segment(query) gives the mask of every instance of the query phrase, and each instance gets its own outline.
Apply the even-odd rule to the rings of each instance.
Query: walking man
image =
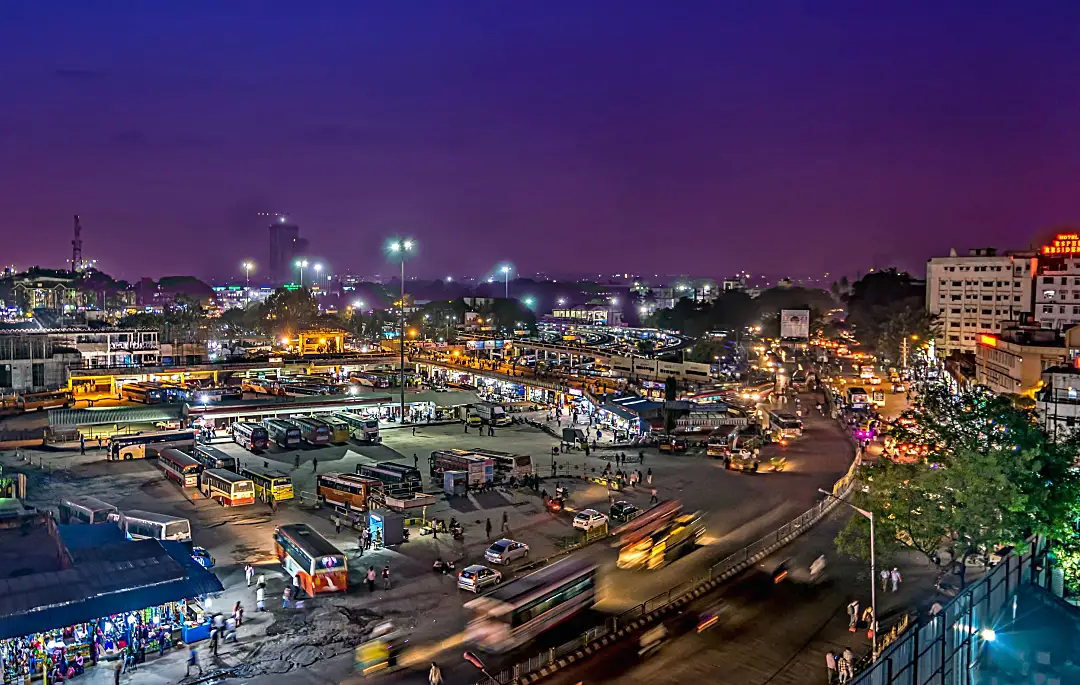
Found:
[[[414,468],[418,468],[418,457],[416,453],[415,452],[413,456],[414,460]]]
[[[491,539],[492,525],[489,517],[488,519],[487,517],[485,526],[486,534],[487,539]]]
[[[856,629],[856,625],[859,617],[859,603],[857,599],[851,601],[847,607],[847,612],[849,616],[849,632],[855,633]]]
[[[850,680],[853,675],[854,656],[850,648],[846,648],[843,653],[842,659],[843,657],[845,676],[844,681]]]
[[[257,587],[256,594],[256,603],[257,611],[261,612],[265,611],[265,592],[264,588],[260,586],[261,587]]]
[[[828,675],[828,681],[829,685],[833,685],[837,679],[837,669],[836,656],[832,651],[827,651],[825,656]]]
[[[504,511],[502,517],[501,532],[505,533],[509,531],[508,517],[508,513]]]
[[[883,569],[880,571],[881,587],[882,592],[886,592],[888,584],[891,575],[888,569]]]
[[[416,434],[416,425],[413,425],[411,431],[412,436],[415,436]]]
[[[901,575],[898,570],[899,569],[895,567],[891,570],[890,577],[892,585],[892,592],[894,593],[898,591],[898,587],[901,580]]]
[[[389,565],[385,565],[382,571],[382,575],[384,583],[384,589],[389,591],[391,587],[390,572]]]
[[[198,675],[203,676],[203,670],[200,664],[195,646],[193,644],[190,648],[189,656],[187,662],[186,677],[190,675],[193,666],[198,669]],[[119,682],[119,669],[123,666],[122,660],[118,665],[116,682]]]
[[[376,574],[373,566],[370,566],[366,575],[366,579],[369,591],[373,593],[375,588]]]
[[[654,487],[651,491],[650,504],[654,504],[658,503],[658,500],[657,491]]]
[[[294,469],[298,469],[300,465],[300,456],[298,453],[296,456],[295,454],[294,465]]]
[[[442,678],[441,671],[435,662],[432,662],[429,672],[429,685],[441,685],[443,680]]]
[[[651,469],[650,467],[647,471],[646,476],[647,480],[647,484],[651,486],[653,481],[653,474]]]
[[[246,579],[246,585],[250,588],[254,573],[254,568],[250,563],[246,565],[244,570]]]
[[[312,465],[313,471],[311,472],[315,473],[317,472],[317,468],[318,462],[317,457],[313,458]]]
[[[211,631],[210,639],[211,641],[210,647],[212,656],[217,656],[218,651],[219,639],[219,635],[220,631],[218,627],[214,627]]]
[[[335,516],[334,521],[335,519],[335,532],[340,535],[341,529],[341,522],[340,517]]]

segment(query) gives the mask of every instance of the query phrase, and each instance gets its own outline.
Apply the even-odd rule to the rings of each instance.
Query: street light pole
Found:
[[[400,420],[403,424],[405,420],[405,389],[404,320],[405,284],[404,269],[406,253],[412,249],[414,243],[410,240],[392,242],[390,247],[391,251],[400,254],[400,276],[401,282],[399,308],[399,343],[400,365]]]
[[[819,492],[846,505],[869,520],[870,526],[870,572],[871,594],[871,608],[873,615],[873,622],[871,626],[872,642],[872,654],[876,653],[878,618],[876,599],[876,589],[877,579],[875,545],[875,518],[873,512],[857,507],[829,492],[819,487]]]
[[[511,270],[509,266],[503,266],[501,269],[504,274],[504,283],[505,287],[504,292],[504,299],[508,299],[508,288],[509,274]]]

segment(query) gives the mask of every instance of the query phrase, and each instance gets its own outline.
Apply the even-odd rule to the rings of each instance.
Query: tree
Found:
[[[508,334],[518,328],[519,324],[531,335],[536,335],[536,318],[534,312],[517,300],[500,298],[494,300],[483,308],[482,315],[485,320],[492,320],[497,333]]]
[[[300,330],[315,327],[319,320],[319,308],[310,291],[305,288],[293,290],[278,288],[260,305],[259,312],[260,327],[264,332],[275,336],[290,335]]]
[[[934,337],[936,324],[925,311],[925,286],[906,273],[890,269],[870,273],[852,285],[844,299],[848,310],[847,323],[852,326],[855,336],[861,343],[880,357],[890,360],[899,360],[904,340],[909,347],[918,340],[928,340]]]
[[[707,338],[703,338],[698,340],[686,351],[685,360],[691,362],[714,364],[717,358],[724,359],[729,353],[726,342],[721,339]]]
[[[912,464],[894,464],[884,458],[861,468],[859,478],[868,488],[855,491],[854,504],[875,513],[878,552],[884,556],[905,545],[934,559],[941,544],[949,545],[958,560],[984,554],[1002,545],[1022,543],[1030,534],[1042,534],[1056,540],[1069,539],[1077,517],[1077,503],[1080,487],[1072,461],[1080,448],[1080,437],[1057,441],[1050,439],[1030,411],[1016,407],[1009,398],[994,395],[984,390],[965,391],[955,395],[941,383],[923,388],[917,408],[905,412],[911,427],[896,429],[897,442],[927,446],[925,462]],[[868,527],[861,517],[854,517],[836,539],[841,550],[864,558],[868,556]]]

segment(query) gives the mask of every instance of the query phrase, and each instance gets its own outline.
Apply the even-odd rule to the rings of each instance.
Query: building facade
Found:
[[[999,335],[980,334],[976,347],[976,382],[996,393],[1009,394],[1020,394],[1032,392],[1038,388],[1044,372],[1048,369],[1066,363],[1070,357],[1070,348],[1080,347],[1080,328],[1070,329],[1063,337],[1055,331],[1033,328],[1008,328]]]
[[[996,336],[1001,332],[1003,323],[1018,320],[1032,311],[1032,287],[1038,260],[1033,253],[1011,253],[999,254],[992,248],[970,250],[967,256],[959,256],[954,249],[948,257],[933,257],[927,262],[926,305],[928,313],[938,321],[939,330],[935,347],[945,355],[955,351],[975,353],[981,335]]]
[[[0,330],[0,394],[36,392],[61,388],[67,384],[69,366],[79,364],[79,354],[71,348],[57,343],[48,332],[37,330]]]
[[[274,285],[292,282],[293,278],[293,261],[307,249],[307,241],[299,237],[299,226],[286,222],[283,216],[280,221],[273,223],[269,226],[269,251],[268,276]]]
[[[84,368],[113,368],[154,366],[160,363],[160,346],[159,331],[150,329],[55,329],[48,332],[57,345],[62,345],[76,351],[79,355],[80,365]]]

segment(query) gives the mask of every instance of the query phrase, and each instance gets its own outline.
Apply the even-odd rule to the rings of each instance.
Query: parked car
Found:
[[[474,564],[460,571],[458,575],[458,588],[476,593],[489,586],[496,585],[502,581],[502,573],[482,565]]]
[[[504,565],[516,559],[528,557],[529,549],[527,544],[509,539],[504,538],[496,541],[487,549],[484,556],[486,560],[496,564]]]
[[[196,546],[192,548],[192,556],[194,560],[206,569],[210,569],[214,567],[215,563],[214,557],[203,547]]]
[[[620,522],[626,522],[636,517],[641,513],[641,509],[632,503],[625,501],[617,501],[611,507],[609,511],[609,515],[612,520]]]
[[[573,520],[573,527],[581,530],[588,531],[607,524],[609,520],[607,516],[593,509],[585,509],[578,513]]]

